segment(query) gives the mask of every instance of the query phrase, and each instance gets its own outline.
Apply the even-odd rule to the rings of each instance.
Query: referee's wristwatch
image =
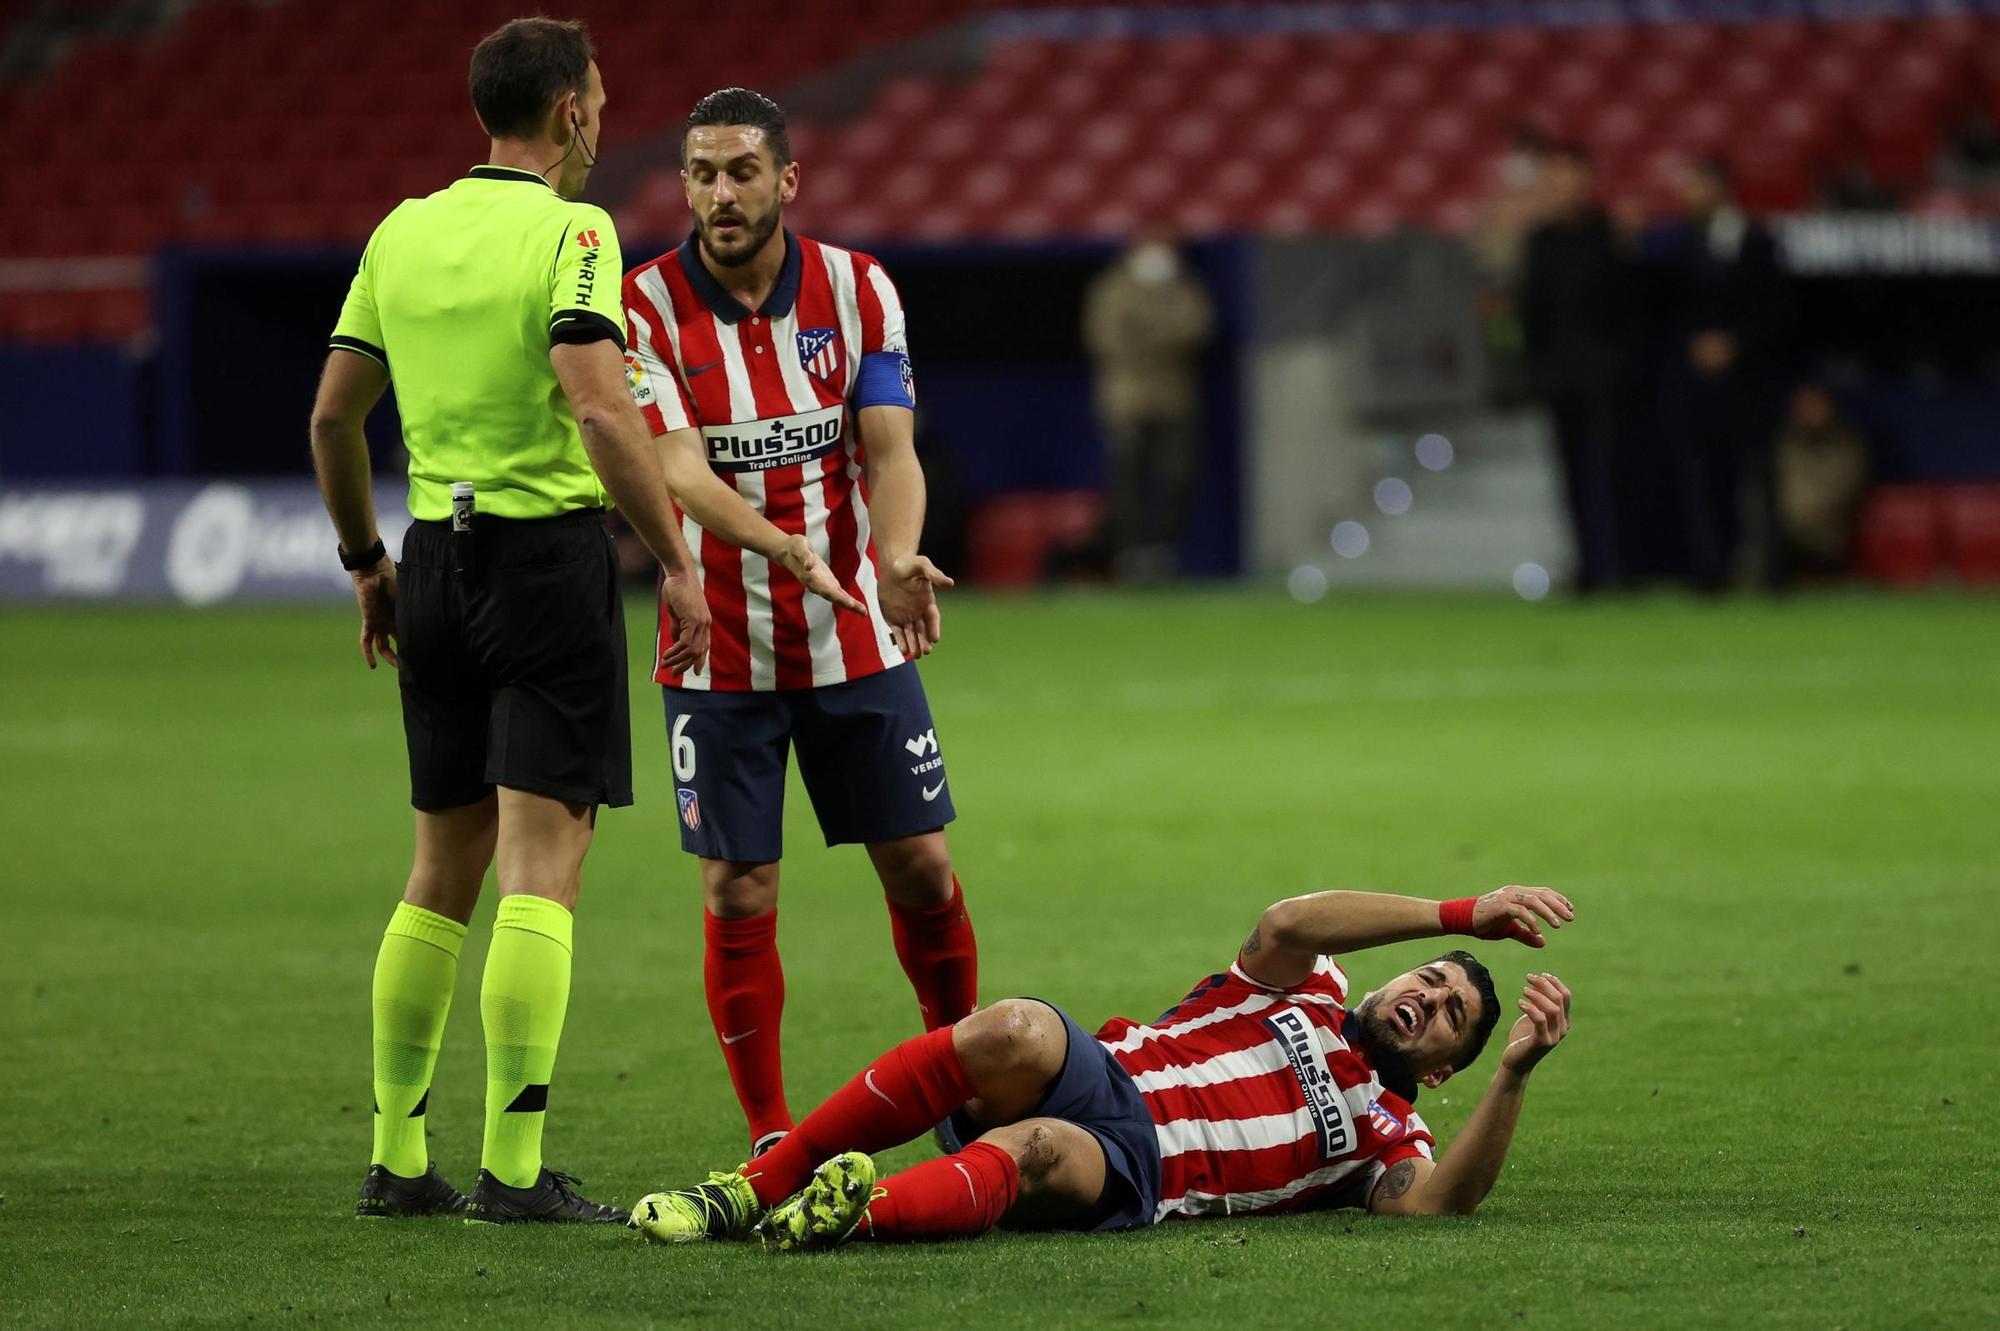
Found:
[[[372,570],[387,554],[385,543],[378,537],[371,546],[357,555],[351,556],[337,543],[336,550],[343,569],[350,572]]]

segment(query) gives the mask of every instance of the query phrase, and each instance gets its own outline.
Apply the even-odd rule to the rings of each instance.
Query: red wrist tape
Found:
[[[1439,920],[1441,929],[1448,934],[1472,935],[1477,898],[1463,898],[1441,902],[1439,906]]]

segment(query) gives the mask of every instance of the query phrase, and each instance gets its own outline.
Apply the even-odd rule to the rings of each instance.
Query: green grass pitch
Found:
[[[407,865],[409,818],[393,679],[360,667],[348,610],[4,612],[0,631],[0,1325],[931,1326],[1976,1326],[2000,1321],[1999,1169],[2000,609],[1992,600],[1842,596],[1772,605],[1656,601],[1568,606],[1470,598],[1340,598],[1312,607],[1239,591],[1014,600],[953,598],[942,653],[924,667],[959,808],[951,839],[983,945],[983,996],[1048,995],[1090,1024],[1113,1012],[1149,1018],[1226,960],[1262,906],[1299,890],[1341,885],[1457,896],[1511,881],[1557,885],[1581,912],[1546,953],[1481,944],[1504,986],[1546,964],[1577,990],[1576,1032],[1537,1076],[1507,1171],[1474,1219],[1401,1223],[1353,1214],[1175,1224],[1118,1237],[1020,1236],[779,1260],[746,1248],[650,1249],[626,1233],[356,1223],[349,1211],[368,1154],[368,970]],[[695,865],[678,853],[657,697],[635,682],[640,806],[607,816],[585,873],[575,990],[549,1121],[550,1160],[619,1200],[738,1161],[742,1132],[702,1005]],[[785,1040],[799,1112],[917,1020],[863,855],[821,848],[795,782],[781,932],[791,1000]],[[471,1183],[483,1086],[476,992],[492,898],[474,926],[432,1101],[433,1149],[452,1179]],[[1493,1064],[1420,1102],[1447,1147]],[[1413,944],[1350,962],[1359,991],[1429,951]],[[635,653],[651,641],[635,603]]]

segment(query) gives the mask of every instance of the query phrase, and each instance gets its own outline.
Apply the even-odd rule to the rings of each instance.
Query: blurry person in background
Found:
[[[1545,217],[1544,162],[1550,146],[1547,135],[1533,123],[1523,122],[1514,128],[1508,150],[1493,163],[1492,191],[1483,203],[1480,221],[1469,241],[1481,278],[1477,313],[1488,353],[1493,399],[1499,405],[1516,405],[1529,396],[1517,296],[1528,235]]]
[[[1741,572],[1770,577],[1774,573],[1770,459],[1782,409],[1789,312],[1788,289],[1773,236],[1738,207],[1725,163],[1708,159],[1688,165],[1679,181],[1685,216],[1663,237],[1662,268],[1669,363],[1662,378],[1662,424],[1681,484],[1689,560],[1695,584],[1702,590],[1719,591]]]
[[[1579,144],[1558,144],[1545,153],[1543,170],[1547,216],[1528,236],[1518,300],[1529,385],[1548,410],[1563,477],[1565,497],[1576,557],[1575,591],[1587,593],[1612,587],[1620,580],[1615,462],[1625,430],[1633,376],[1632,296],[1619,236],[1594,196],[1594,174],[1588,154]]]
[[[1198,364],[1213,329],[1213,309],[1206,291],[1187,266],[1168,230],[1151,226],[1136,233],[1128,249],[1089,286],[1085,302],[1082,336],[1094,366],[1096,402],[1107,450],[1108,490],[1107,533],[1118,578],[1145,580],[1172,576],[1186,524],[1193,483],[1202,457]]]
[[[1870,465],[1868,444],[1858,428],[1842,414],[1826,388],[1806,383],[1793,394],[1788,418],[1776,446],[1776,480],[1778,529],[1775,580],[1780,586],[1841,576],[1847,568],[1861,504],[1868,484]]]

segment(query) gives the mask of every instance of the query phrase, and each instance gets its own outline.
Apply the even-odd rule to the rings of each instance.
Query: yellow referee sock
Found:
[[[373,1059],[374,1073],[373,1162],[404,1178],[420,1177],[428,1171],[430,1160],[426,1139],[426,1115],[430,1084],[454,988],[459,950],[467,931],[465,925],[404,901],[396,907],[379,951],[373,977]]]
[[[502,1183],[518,1188],[533,1185],[542,1169],[541,1143],[550,1082],[565,1017],[571,981],[572,915],[562,905],[545,898],[517,893],[501,900],[482,980],[481,1005],[487,1051],[487,1093],[482,1166]]]

